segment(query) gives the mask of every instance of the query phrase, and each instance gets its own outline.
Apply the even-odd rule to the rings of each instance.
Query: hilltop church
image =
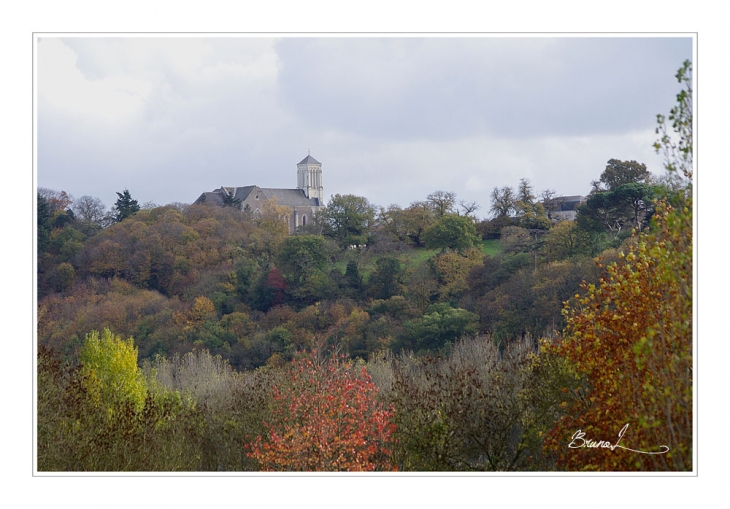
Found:
[[[321,163],[309,155],[297,165],[297,189],[284,189],[262,188],[255,185],[240,187],[222,187],[211,192],[204,192],[193,204],[203,204],[223,207],[228,204],[234,203],[242,209],[250,210],[254,217],[260,217],[263,204],[266,200],[276,199],[276,205],[288,207],[291,211],[287,218],[291,234],[298,228],[311,222],[313,214],[324,207],[324,196],[323,192]]]

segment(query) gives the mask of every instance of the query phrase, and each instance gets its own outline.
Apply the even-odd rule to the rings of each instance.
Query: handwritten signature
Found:
[[[572,439],[568,446],[570,448],[576,449],[581,448],[604,448],[614,450],[618,448],[642,454],[664,454],[669,451],[669,447],[665,445],[660,445],[659,450],[654,452],[637,450],[626,447],[620,444],[628,428],[629,424],[627,423],[621,430],[618,435],[618,440],[613,444],[609,441],[603,440],[597,441],[585,438],[586,433],[580,430],[573,434]]]

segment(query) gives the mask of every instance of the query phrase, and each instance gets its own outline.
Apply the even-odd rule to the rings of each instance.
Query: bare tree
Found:
[[[459,202],[459,206],[463,209],[465,216],[470,216],[475,212],[480,209],[480,205],[475,201],[467,202],[463,200]]]
[[[106,209],[102,201],[98,198],[86,195],[77,199],[74,203],[72,209],[78,219],[84,222],[100,224],[104,218]]]
[[[547,189],[541,192],[540,197],[542,203],[549,218],[551,218],[551,212],[557,209],[558,202],[557,201],[557,194],[555,190]]]

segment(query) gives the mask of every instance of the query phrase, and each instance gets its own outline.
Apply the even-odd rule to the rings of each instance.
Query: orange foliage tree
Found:
[[[679,107],[671,112],[675,129],[683,139],[681,156],[666,165],[671,172],[681,169],[688,180],[687,186],[657,203],[651,232],[635,233],[627,254],[621,253],[619,263],[611,263],[597,285],[583,285],[584,296],[576,295],[576,303],[565,310],[567,325],[564,336],[558,343],[544,345],[545,350],[563,356],[584,381],[582,389],[563,388],[565,396],[562,406],[566,413],[546,436],[545,446],[557,459],[559,467],[571,470],[693,470],[693,380],[692,329],[693,263],[691,178],[692,132],[681,128],[680,122],[691,122],[691,110],[686,112],[687,98],[691,96],[688,62],[676,76],[689,87],[678,96]]]
[[[567,413],[548,434],[545,446],[557,455],[558,465],[570,470],[692,470],[692,261],[691,215],[685,207],[681,213],[664,203],[655,219],[657,231],[649,235],[641,235],[620,262],[607,266],[607,275],[596,285],[584,285],[585,293],[567,313],[566,335],[560,342],[545,347],[566,358],[587,383],[585,389],[574,393],[574,397],[566,397]],[[599,447],[591,447],[588,440],[610,442]],[[643,453],[627,451],[623,447],[629,448]],[[618,442],[620,447],[608,449]]]
[[[258,436],[251,446],[249,456],[256,459],[263,471],[383,471],[396,469],[390,459],[393,411],[377,400],[378,390],[364,366],[360,369],[340,357],[334,357],[322,362],[308,357],[303,359],[296,359],[290,364],[286,381],[273,389],[272,421],[265,424],[268,429],[267,437]]]

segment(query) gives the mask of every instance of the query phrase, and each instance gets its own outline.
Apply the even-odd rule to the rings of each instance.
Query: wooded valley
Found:
[[[638,162],[612,159],[598,171],[574,220],[556,220],[557,191],[535,191],[527,178],[491,192],[490,219],[477,220],[478,204],[459,202],[453,192],[436,191],[407,207],[378,207],[359,195],[334,195],[323,211],[294,234],[287,232],[286,209],[270,201],[257,217],[231,203],[223,207],[178,204],[140,206],[125,189],[109,213],[96,197],[71,198],[63,191],[40,189],[37,198],[37,470],[44,471],[549,471],[693,470],[693,295],[692,108],[691,69],[687,62],[676,75],[683,88],[669,117],[659,117],[656,149],[665,155],[667,173],[659,179]]]

